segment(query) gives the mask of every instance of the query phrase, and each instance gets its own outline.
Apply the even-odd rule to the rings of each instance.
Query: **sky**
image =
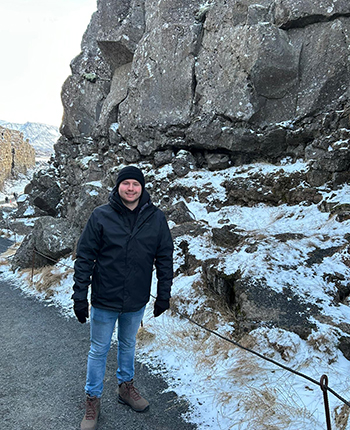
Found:
[[[63,111],[60,95],[62,86],[67,77],[71,74],[69,65],[72,59],[80,54],[80,45],[82,37],[90,21],[92,14],[97,10],[97,0],[0,0],[1,25],[0,30],[0,50],[2,58],[0,70],[0,120],[19,123],[36,122],[52,125],[59,127],[62,119]]]

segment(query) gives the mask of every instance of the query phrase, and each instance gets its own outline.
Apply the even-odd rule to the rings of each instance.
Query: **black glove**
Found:
[[[85,323],[87,318],[89,317],[88,302],[87,300],[83,300],[81,301],[74,301],[74,307],[73,305],[74,312],[79,322],[83,324],[84,323]]]
[[[160,300],[156,299],[154,306],[154,317],[157,317],[167,310],[170,306],[169,301],[169,299],[164,300]]]

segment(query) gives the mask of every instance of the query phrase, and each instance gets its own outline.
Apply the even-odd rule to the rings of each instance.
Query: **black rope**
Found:
[[[210,329],[199,323],[195,321],[191,318],[184,314],[170,307],[170,308],[174,313],[183,318],[202,329],[218,337],[223,340],[228,342],[244,350],[257,356],[262,359],[271,363],[307,380],[320,387],[324,390],[325,389],[327,390],[349,407],[350,407],[350,403],[328,386],[321,385],[321,383],[309,376],[295,370],[278,362],[259,353],[249,348],[245,347],[239,343],[228,338],[215,331]],[[155,300],[156,296],[151,295]]]

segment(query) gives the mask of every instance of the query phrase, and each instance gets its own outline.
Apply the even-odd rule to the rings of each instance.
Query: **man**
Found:
[[[155,264],[157,279],[157,296],[154,307],[155,318],[168,309],[173,275],[173,243],[166,219],[162,211],[154,206],[145,187],[144,174],[135,166],[127,166],[120,171],[117,177],[116,185],[110,194],[109,203],[96,208],[91,215],[78,242],[77,253],[74,269],[74,311],[80,323],[85,323],[89,315],[87,298],[89,285],[91,284],[91,305],[90,332],[91,344],[88,358],[85,391],[87,396],[86,405],[86,412],[81,424],[81,430],[96,430],[107,357],[115,324],[118,320],[118,363],[117,376],[119,388],[119,402],[128,405],[134,410],[140,412],[149,408],[149,402],[141,396],[133,382],[136,337],[150,294],[153,266]]]

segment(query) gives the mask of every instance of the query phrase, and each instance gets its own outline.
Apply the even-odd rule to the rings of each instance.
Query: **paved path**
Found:
[[[0,275],[0,420],[5,430],[80,430],[80,422],[84,413],[83,404],[85,397],[83,388],[85,380],[86,359],[89,347],[89,324],[82,325],[74,319],[62,316],[56,307],[48,306],[36,299],[25,295],[18,289],[1,279]],[[162,379],[151,374],[146,367],[136,363],[136,384],[142,393],[151,403],[150,411],[143,413],[136,413],[126,406],[117,403],[115,369],[116,371],[116,347],[113,345],[108,358],[104,392],[102,400],[102,411],[99,422],[98,430],[188,430],[197,428],[183,421],[180,414],[187,411],[187,405],[179,400],[174,392],[161,393],[168,386]],[[0,237],[0,243],[2,250],[5,242]]]

